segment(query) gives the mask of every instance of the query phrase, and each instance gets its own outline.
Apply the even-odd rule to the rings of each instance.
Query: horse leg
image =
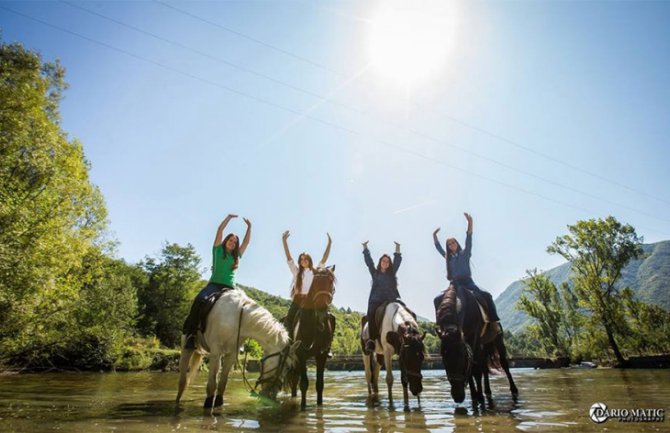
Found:
[[[299,376],[292,375],[290,379],[291,397],[296,397],[297,395],[297,391],[299,379]]]
[[[207,396],[204,403],[204,409],[211,409],[213,405],[214,401],[217,384],[218,374],[220,370],[221,364],[221,354],[210,354],[210,368],[206,390],[207,390]]]
[[[369,354],[367,355],[363,352],[362,356],[365,373],[367,387],[368,389],[368,397],[371,397],[373,394],[373,373],[371,369],[375,367],[371,364],[375,361],[371,357],[375,355]]]
[[[378,396],[379,392],[379,375],[381,367],[381,363],[376,359],[375,358],[373,365],[373,371],[372,375],[373,379],[372,385],[373,383],[373,391],[375,396]],[[370,355],[376,357],[376,354]]]
[[[306,356],[301,356],[299,360],[300,381],[301,401],[301,408],[303,411],[306,407],[306,394],[308,386],[308,379],[306,363]]]
[[[410,410],[409,405],[408,384],[405,373],[403,369],[401,369],[401,381],[403,389],[404,407],[404,411],[408,411]]]
[[[474,411],[478,411],[478,403],[477,405],[478,400],[477,391],[475,383],[474,375],[470,375],[468,382],[470,388],[472,405]]]
[[[389,405],[393,405],[392,387],[393,383],[392,359],[393,353],[390,351],[385,351],[384,358],[385,367],[386,371],[386,380],[388,392]]]
[[[484,366],[483,374],[484,378],[484,390],[489,407],[493,408],[494,404],[493,402],[491,389],[490,387],[489,374],[489,370],[487,366]]]
[[[518,390],[515,384],[510,371],[509,364],[507,357],[506,347],[502,338],[502,333],[496,340],[496,345],[500,359],[500,363],[507,377],[508,381],[510,385],[510,390],[514,400],[516,401],[518,394]]]
[[[482,370],[478,369],[478,370],[475,376],[476,387],[477,401],[480,405],[481,405],[482,409],[486,409],[485,405],[483,392],[482,385]]]
[[[218,385],[216,396],[214,403],[214,407],[219,407],[223,405],[223,395],[225,391],[227,383],[230,370],[234,364],[235,358],[229,354],[224,357],[221,369],[219,376]]]
[[[323,402],[324,376],[325,365],[327,357],[327,353],[322,353],[324,354],[319,354],[316,358],[316,364],[317,368],[316,379],[317,401],[317,406],[322,406]]]

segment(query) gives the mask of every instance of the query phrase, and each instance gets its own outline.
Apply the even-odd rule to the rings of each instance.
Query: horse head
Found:
[[[401,364],[411,392],[416,396],[420,394],[423,390],[421,369],[425,356],[425,347],[423,341],[425,337],[426,333],[421,334],[417,327],[409,322],[405,322],[405,325],[400,327],[397,331],[400,335],[399,361]]]
[[[465,397],[465,385],[469,381],[473,360],[472,350],[465,340],[461,329],[456,325],[449,325],[437,332],[441,340],[441,354],[447,377],[451,387],[451,393],[452,397],[456,403],[460,403],[464,401]]]
[[[275,400],[278,392],[289,384],[290,378],[296,374],[298,361],[297,350],[302,342],[297,341],[296,342],[287,344],[281,351],[270,354],[261,359],[261,373],[257,383],[261,388],[260,396]]]
[[[336,279],[334,272],[336,267],[334,265],[330,267],[324,267],[315,269],[312,284],[308,294],[302,306],[308,308],[314,308],[318,309],[327,307],[331,304],[334,296]]]

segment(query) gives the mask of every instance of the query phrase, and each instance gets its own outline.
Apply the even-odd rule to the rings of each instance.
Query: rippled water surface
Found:
[[[251,397],[245,389],[240,374],[233,373],[226,392],[224,406],[213,415],[204,413],[201,407],[204,399],[206,375],[201,372],[195,384],[188,389],[179,414],[175,413],[174,402],[178,378],[176,373],[70,373],[0,376],[0,432],[30,432],[53,431],[82,432],[157,432],[206,430],[228,432],[474,432],[547,431],[578,432],[670,432],[670,422],[624,424],[612,419],[597,425],[589,419],[588,411],[593,403],[602,402],[613,408],[664,408],[667,413],[670,400],[670,375],[667,370],[623,370],[608,369],[586,370],[557,369],[553,370],[512,370],[521,394],[517,402],[512,401],[505,377],[497,375],[491,378],[495,408],[473,414],[468,397],[462,405],[456,405],[450,398],[444,371],[426,371],[420,408],[415,397],[410,401],[411,411],[404,413],[398,372],[394,389],[395,407],[389,406],[382,375],[382,396],[377,403],[368,402],[363,372],[327,372],[323,407],[316,407],[313,373],[311,377],[307,411],[300,411],[299,400],[282,394],[277,404]]]

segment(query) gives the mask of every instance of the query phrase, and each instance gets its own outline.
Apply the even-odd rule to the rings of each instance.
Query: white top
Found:
[[[307,268],[304,269],[302,275],[302,284],[300,293],[294,293],[294,289],[296,285],[299,269],[292,259],[287,261],[288,265],[291,272],[293,276],[293,280],[291,284],[290,290],[292,295],[299,294],[307,295],[311,286],[313,281],[314,275],[313,271],[311,269]],[[324,263],[320,262],[317,266],[318,268],[326,267]]]

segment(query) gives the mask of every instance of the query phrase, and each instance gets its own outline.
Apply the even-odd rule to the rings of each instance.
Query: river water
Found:
[[[66,373],[11,375],[0,376],[0,432],[178,432],[185,431],[256,432],[550,432],[670,432],[670,422],[623,423],[610,419],[598,425],[589,418],[589,410],[594,403],[602,402],[610,408],[643,409],[653,408],[668,411],[670,404],[670,375],[667,370],[569,369],[536,370],[514,369],[513,373],[520,392],[517,403],[512,400],[504,375],[493,375],[491,383],[496,408],[473,414],[468,397],[462,405],[456,405],[450,398],[443,370],[426,371],[420,409],[415,398],[410,399],[411,412],[403,412],[402,392],[397,371],[394,391],[395,407],[389,407],[382,371],[380,391],[384,390],[378,402],[368,402],[363,372],[327,372],[323,408],[315,405],[314,377],[311,373],[307,409],[301,412],[298,399],[283,394],[276,403],[259,400],[244,389],[240,373],[232,373],[225,396],[224,406],[213,415],[205,413],[201,407],[204,399],[206,374],[201,372],[195,384],[187,390],[180,414],[175,412],[174,403],[178,374],[153,372],[133,373]]]

